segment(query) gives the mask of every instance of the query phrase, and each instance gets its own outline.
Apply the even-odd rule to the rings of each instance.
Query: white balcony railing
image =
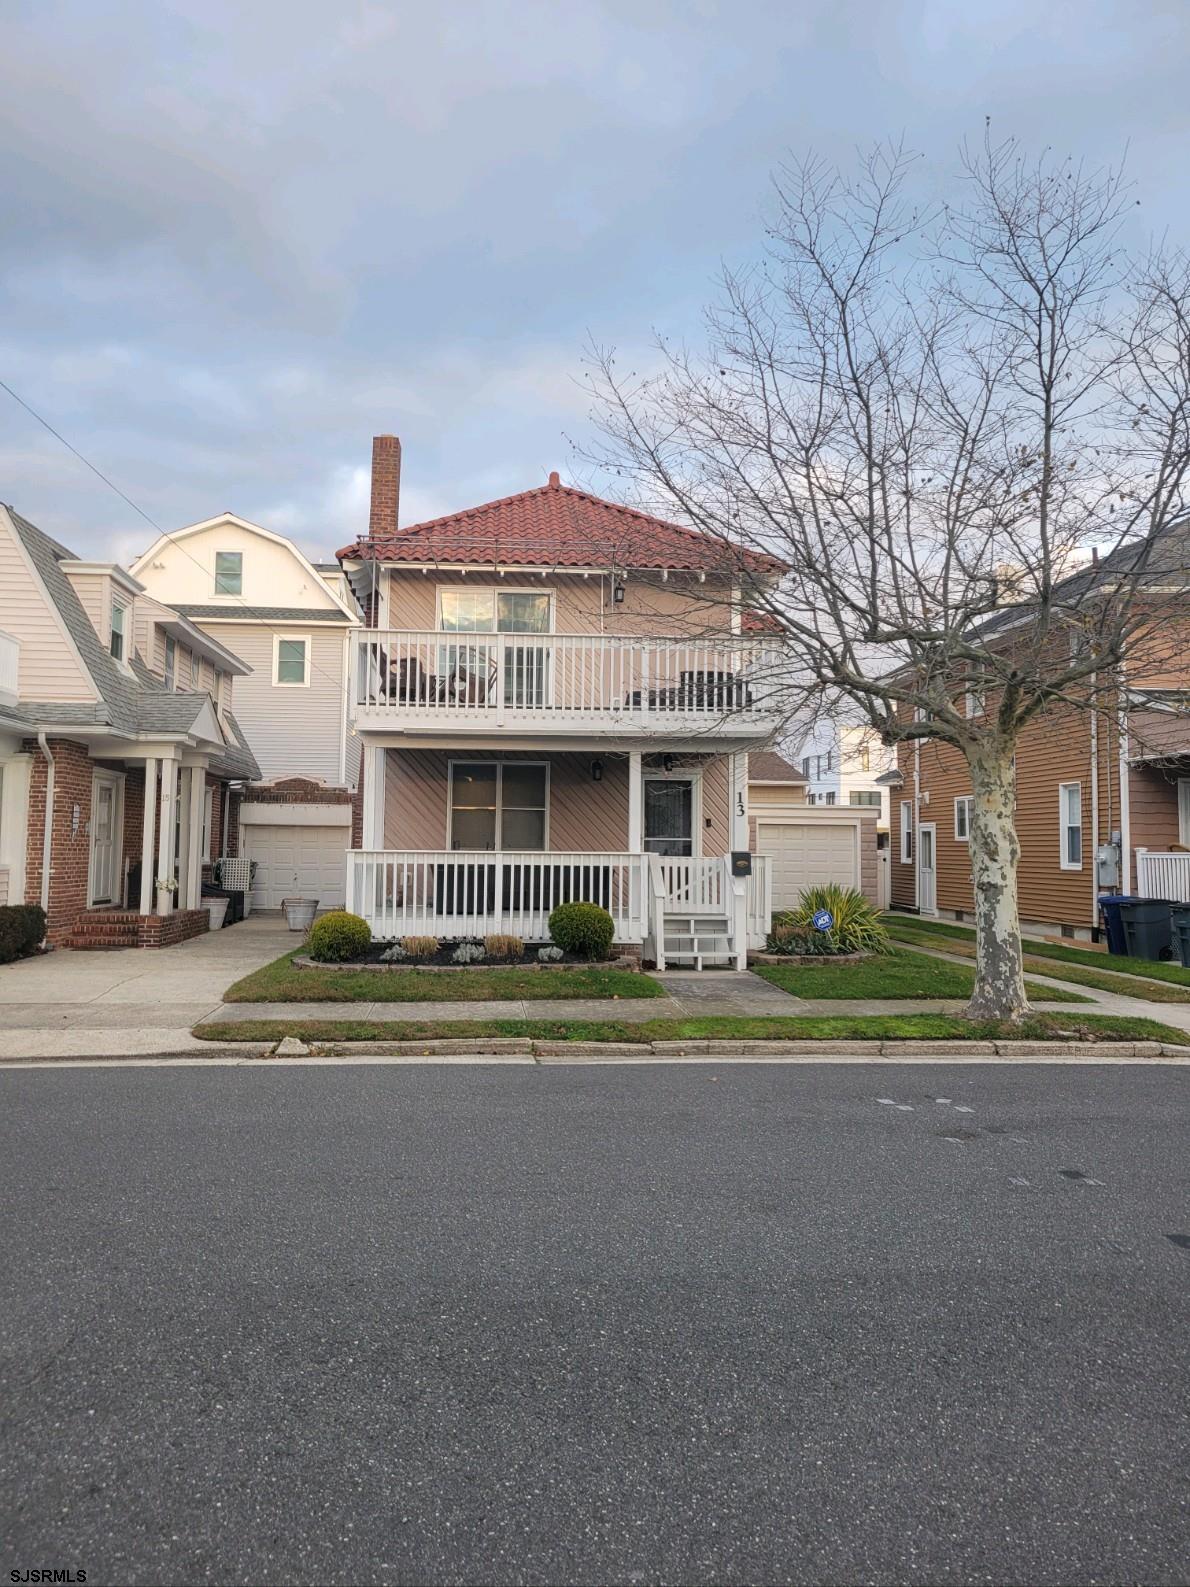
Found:
[[[702,722],[766,713],[773,710],[779,653],[774,644],[729,636],[717,639],[672,639],[610,635],[463,634],[422,631],[370,630],[356,641],[354,698],[357,709],[438,721],[482,718],[488,721],[608,718],[645,723]]]
[[[18,640],[0,629],[0,699],[5,699],[11,702],[16,700],[19,694],[19,667],[20,645]]]
[[[549,913],[560,903],[576,901],[597,902],[613,916],[618,943],[639,943],[644,939],[646,919],[645,873],[649,857],[642,854],[480,851],[351,851],[347,853],[347,908],[369,922],[374,939],[391,940],[416,934],[458,939],[505,931],[528,941],[547,941]]]
[[[1137,891],[1142,897],[1165,899],[1190,903],[1190,852],[1162,852],[1139,849],[1136,856],[1137,874]]]

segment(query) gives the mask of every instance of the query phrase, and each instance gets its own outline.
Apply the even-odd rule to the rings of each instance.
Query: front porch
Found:
[[[347,907],[367,920],[377,941],[416,935],[461,938],[506,931],[532,943],[549,941],[548,916],[561,902],[594,902],[610,912],[619,945],[639,948],[649,962],[702,968],[706,963],[744,967],[748,946],[761,946],[768,928],[770,898],[767,862],[754,857],[750,874],[733,874],[731,853],[747,850],[746,754],[489,752],[369,747],[365,749],[362,847],[347,854]]]

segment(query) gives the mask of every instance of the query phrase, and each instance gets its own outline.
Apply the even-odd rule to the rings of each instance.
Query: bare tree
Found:
[[[762,264],[725,275],[702,353],[661,343],[659,373],[621,374],[611,353],[595,353],[591,377],[603,441],[593,457],[621,475],[639,501],[720,538],[726,554],[763,550],[787,565],[781,584],[746,593],[780,625],[783,708],[790,720],[846,708],[889,743],[941,739],[965,756],[973,789],[971,846],[978,945],[972,1015],[1016,1019],[1026,1012],[1017,905],[1018,842],[1014,826],[1014,750],[1023,727],[1042,712],[1116,706],[1123,663],[1139,629],[1157,632],[1148,597],[1155,570],[1185,591],[1186,536],[1177,529],[1190,450],[1190,272],[1179,254],[1130,259],[1120,240],[1131,198],[1118,175],[1044,157],[1029,162],[1013,141],[964,150],[953,202],[916,210],[909,191],[920,164],[896,147],[874,150],[851,179],[811,158],[777,173],[775,211]]]

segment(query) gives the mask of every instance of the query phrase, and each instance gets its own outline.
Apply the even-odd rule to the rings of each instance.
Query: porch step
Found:
[[[139,919],[137,912],[113,909],[88,912],[77,918],[69,940],[69,946],[75,951],[98,950],[137,946]]]

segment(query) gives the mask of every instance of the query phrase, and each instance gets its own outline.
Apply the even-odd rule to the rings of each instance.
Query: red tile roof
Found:
[[[514,567],[659,569],[725,573],[741,569],[777,575],[783,568],[779,561],[560,484],[555,472],[547,485],[403,529],[388,537],[363,537],[336,553],[339,557],[414,564],[460,564]]]
[[[742,631],[746,633],[782,633],[782,626],[779,620],[773,615],[766,612],[744,611],[741,620]]]

